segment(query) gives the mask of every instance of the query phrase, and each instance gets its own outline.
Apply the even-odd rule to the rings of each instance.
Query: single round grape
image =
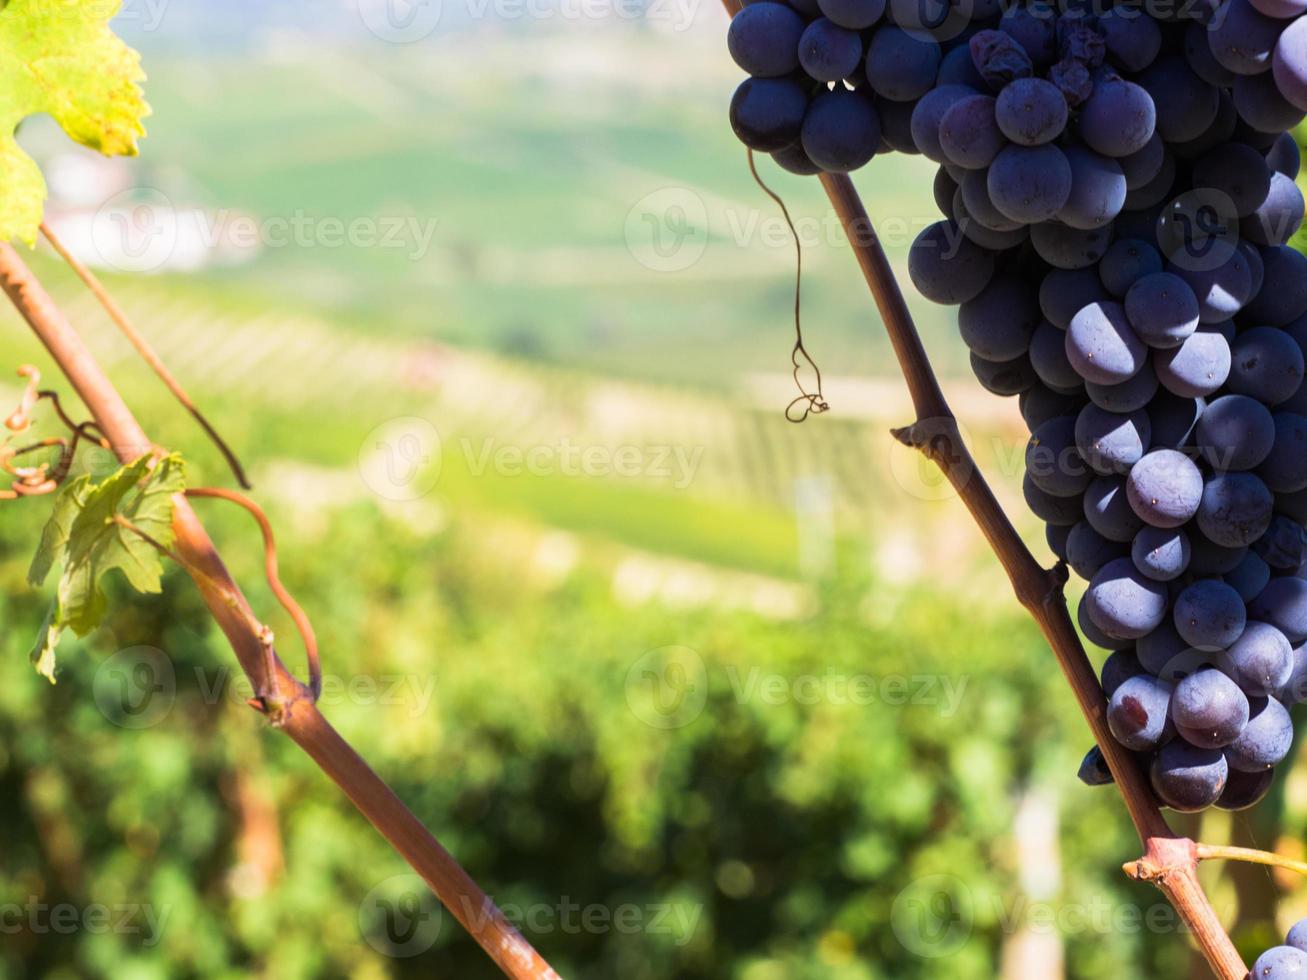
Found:
[[[1221,21],[1213,24],[1209,34],[1209,43],[1215,59],[1228,70],[1242,76],[1257,75],[1270,69],[1272,54],[1284,25],[1260,12],[1247,0],[1228,0]]]
[[[1191,559],[1191,546],[1187,536],[1182,530],[1145,527],[1136,536],[1131,549],[1131,557],[1139,571],[1147,577],[1156,581],[1167,582],[1174,580],[1185,572]]]
[[[824,17],[814,21],[805,28],[798,47],[799,60],[805,72],[813,79],[824,82],[837,82],[854,74],[863,58],[862,40],[857,32],[839,26]]]
[[[1006,138],[1019,145],[1033,147],[1048,143],[1059,137],[1066,128],[1069,112],[1065,96],[1055,85],[1041,78],[1020,78],[1010,83],[1000,92],[995,109],[997,124]]]
[[[1179,528],[1199,512],[1204,490],[1202,474],[1191,460],[1178,451],[1167,449],[1159,449],[1147,453],[1132,468],[1126,483],[1127,494],[1130,506],[1140,519],[1154,528]]]
[[[1096,271],[1092,269],[1066,270],[1055,269],[1045,276],[1039,291],[1040,307],[1048,321],[1065,331],[1073,319],[1081,310],[1094,303],[1112,299],[1104,288]]]
[[[1250,809],[1262,800],[1269,792],[1274,780],[1274,770],[1268,770],[1253,774],[1230,770],[1226,787],[1216,802],[1218,808],[1229,811],[1240,811]]]
[[[1192,744],[1201,748],[1218,749],[1235,743],[1250,721],[1250,702],[1235,682],[1217,669],[1202,669],[1180,680],[1175,686],[1171,700],[1172,719],[1181,735]]]
[[[1078,777],[1086,786],[1094,786],[1109,785],[1114,782],[1114,778],[1100,749],[1094,745],[1083,759],[1078,771]]]
[[[1224,576],[1226,583],[1236,590],[1245,603],[1251,603],[1265,588],[1271,578],[1271,568],[1255,552],[1249,551],[1235,568]]]
[[[1132,82],[1120,80],[1109,80],[1095,86],[1093,95],[1081,108],[1079,120],[1079,135],[1092,150],[1110,157],[1126,157],[1143,149],[1153,135],[1157,124],[1157,115],[1154,100],[1144,88]]]
[[[1240,636],[1220,659],[1219,666],[1250,696],[1263,697],[1272,695],[1287,684],[1291,677],[1294,663],[1292,646],[1284,634],[1269,624],[1250,619]]]
[[[1167,806],[1179,812],[1198,812],[1214,804],[1224,791],[1228,778],[1228,765],[1224,756],[1219,750],[1198,748],[1180,738],[1163,746],[1153,761],[1150,770],[1151,783],[1159,799]]]
[[[989,196],[986,171],[966,171],[960,183],[962,198],[967,211],[975,221],[989,229],[1001,232],[1024,230],[1026,226],[1019,222],[1013,221],[1002,214],[994,205]]]
[[[1034,65],[1044,67],[1051,65],[1057,58],[1057,24],[1059,13],[1055,6],[1038,1],[1028,6],[1010,6],[1005,9],[999,25],[1000,30],[1014,39],[1024,50]]]
[[[970,363],[974,374],[982,386],[991,393],[1003,397],[1010,397],[1021,394],[1039,384],[1039,380],[1032,367],[1028,356],[1024,355],[1011,361],[999,362],[985,360],[972,352],[970,356]]]
[[[1263,288],[1243,311],[1247,321],[1259,325],[1286,326],[1307,313],[1307,257],[1289,247],[1278,246],[1264,249],[1261,254],[1265,265],[1265,281],[1274,288]]]
[[[1208,404],[1197,426],[1196,440],[1204,459],[1218,471],[1239,471],[1255,469],[1268,457],[1273,447],[1276,431],[1272,415],[1263,404],[1245,395],[1229,394],[1216,399]]]
[[[1275,84],[1285,99],[1301,111],[1307,112],[1307,28],[1299,18],[1285,28],[1278,39],[1272,61]]]
[[[884,25],[877,29],[868,44],[865,62],[867,78],[875,94],[894,101],[906,102],[919,99],[932,89],[935,83],[942,55],[939,44],[932,39],[893,25]]]
[[[1045,539],[1051,552],[1061,561],[1067,561],[1067,544],[1072,527],[1053,525],[1045,525]]]
[[[1244,601],[1232,587],[1215,579],[1202,579],[1185,588],[1175,599],[1174,623],[1179,634],[1191,647],[1203,650],[1219,650],[1229,647],[1239,639],[1246,627],[1247,615]]]
[[[798,140],[809,105],[808,95],[798,83],[789,78],[747,78],[736,90],[731,102],[730,117],[732,128],[739,139],[748,147],[759,152],[770,152],[782,149]]]
[[[1139,83],[1151,98],[1155,106],[1157,131],[1170,143],[1181,143],[1196,139],[1204,134],[1216,118],[1220,107],[1219,90],[1197,76],[1182,56],[1172,55],[1159,59],[1139,76]]]
[[[1135,651],[1141,665],[1149,674],[1174,683],[1208,665],[1209,654],[1191,647],[1178,633],[1171,618],[1167,618],[1154,630],[1136,641]]]
[[[1282,246],[1288,244],[1303,224],[1305,204],[1303,195],[1294,178],[1276,172],[1271,178],[1270,188],[1264,198],[1251,213],[1241,221],[1239,229],[1241,236],[1250,242],[1265,246]],[[1250,296],[1255,295],[1255,291],[1251,291]]]
[[[1272,74],[1268,73],[1256,76],[1242,76],[1237,79],[1233,88],[1233,98],[1240,117],[1250,128],[1265,135],[1277,136],[1283,132],[1294,128],[1304,119],[1304,113],[1287,99],[1282,94]]]
[[[1099,274],[1103,284],[1109,293],[1119,299],[1124,298],[1132,285],[1147,275],[1163,272],[1163,260],[1156,248],[1147,242],[1135,239],[1118,239],[1108,249],[1099,265]]]
[[[1075,423],[1075,439],[1081,458],[1098,474],[1128,473],[1150,447],[1151,425],[1147,411],[1138,411],[1128,414],[1111,413],[1091,403],[1082,410]]]
[[[1034,515],[1047,523],[1070,526],[1078,522],[1082,515],[1082,504],[1080,498],[1073,496],[1057,496],[1050,494],[1038,487],[1027,472],[1023,478],[1022,489],[1027,506]]]
[[[1253,474],[1240,472],[1218,474],[1205,485],[1196,517],[1203,534],[1214,543],[1231,549],[1250,545],[1261,537],[1269,527],[1272,518],[1273,498],[1263,482]]]
[[[938,138],[941,151],[951,163],[969,169],[981,169],[989,166],[1007,143],[995,120],[995,100],[987,95],[976,94],[956,101],[944,112],[939,125]]]
[[[1091,581],[1088,591],[1087,611],[1091,620],[1108,635],[1125,639],[1136,639],[1149,633],[1163,621],[1167,611],[1168,595],[1165,587],[1142,576],[1129,558],[1118,558],[1103,566]]]
[[[873,103],[862,94],[841,88],[818,94],[813,100],[802,125],[801,137],[804,151],[813,162],[829,172],[846,173],[859,169],[873,158],[880,143],[880,124]]]
[[[1198,329],[1199,309],[1197,298],[1188,284],[1177,275],[1167,272],[1159,272],[1145,276],[1134,283],[1126,295],[1124,305],[1128,319],[1136,334],[1150,347],[1166,349],[1178,346]]]
[[[737,64],[748,74],[755,77],[781,77],[794,72],[799,66],[798,49],[800,39],[806,27],[805,19],[787,5],[779,3],[759,3],[741,9],[731,20],[727,37],[729,52]]]
[[[1082,383],[1067,357],[1064,332],[1045,320],[1036,329],[1032,337],[1029,353],[1032,365],[1039,378],[1047,385],[1056,389],[1072,390]]]
[[[1161,49],[1163,41],[1162,33],[1155,19],[1138,9],[1123,6],[1107,10],[1098,19],[1097,28],[1104,38],[1108,60],[1128,73],[1139,73],[1155,61]]]
[[[1029,349],[1032,336],[1041,319],[1035,298],[1027,284],[1014,276],[998,276],[976,298],[961,305],[958,316],[960,334],[968,348],[987,360],[1008,361],[1025,354]]]
[[[1165,143],[1159,135],[1155,133],[1141,149],[1129,155],[1117,158],[1122,168],[1123,174],[1126,178],[1127,190],[1133,192],[1146,187],[1162,173],[1167,159],[1167,152]]]
[[[1170,705],[1173,686],[1149,675],[1138,675],[1124,681],[1116,690],[1109,701],[1107,712],[1108,725],[1113,735],[1119,743],[1133,750],[1142,751],[1155,749],[1171,736],[1173,729],[1170,717]]]
[[[1293,396],[1304,385],[1304,353],[1293,337],[1281,329],[1273,327],[1255,327],[1239,334],[1232,347],[1232,366],[1227,385],[1232,392],[1253,398],[1265,405],[1275,405]]]
[[[1071,568],[1083,579],[1090,580],[1108,563],[1124,556],[1128,553],[1126,546],[1119,542],[1110,541],[1102,536],[1086,521],[1081,521],[1071,528],[1067,540],[1067,553],[1066,558]]]
[[[1289,713],[1283,705],[1273,697],[1253,698],[1245,727],[1227,746],[1225,754],[1231,768],[1242,772],[1256,772],[1270,769],[1287,756],[1293,742],[1293,726]]]
[[[1188,337],[1179,347],[1155,350],[1152,356],[1152,366],[1161,385],[1174,394],[1192,399],[1212,394],[1224,384],[1229,375],[1232,356],[1230,346],[1222,334],[1200,330]]]
[[[940,88],[928,90],[912,110],[911,130],[912,140],[926,159],[952,166],[940,143],[940,126],[945,114],[957,103],[976,94],[976,89],[968,89],[966,85],[941,85]],[[968,196],[967,207],[975,218],[982,217],[976,204]]]
[[[1035,147],[1009,145],[998,154],[988,172],[987,183],[990,198],[1001,213],[1013,221],[1034,224],[1052,219],[1069,199],[1072,186],[1072,173],[1070,164],[1062,150],[1050,144]]]
[[[1079,374],[1088,381],[1108,385],[1121,383],[1130,379],[1144,366],[1148,348],[1131,326],[1124,305],[1112,302],[1096,302],[1082,309],[1073,318],[1068,328],[1066,343],[1068,357]]]
[[[956,305],[976,299],[992,279],[994,271],[993,256],[964,237],[956,223],[942,220],[924,229],[914,242],[909,252],[908,261],[909,276],[920,293],[933,302],[950,305]]]
[[[1156,374],[1149,363],[1145,363],[1144,367],[1130,379],[1115,385],[1101,385],[1091,382],[1085,383],[1084,388],[1093,404],[1108,411],[1120,413],[1129,413],[1147,407],[1157,394],[1159,385]]]
[[[1290,929],[1286,939],[1286,944],[1292,947],[1303,951],[1307,951],[1307,919],[1301,919]]]
[[[1292,643],[1297,644],[1307,641],[1307,582],[1295,576],[1272,577],[1263,589],[1249,604],[1249,614],[1256,619],[1268,623],[1282,632]]]

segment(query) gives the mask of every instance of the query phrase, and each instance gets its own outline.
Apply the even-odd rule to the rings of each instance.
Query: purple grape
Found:
[[[1168,595],[1164,586],[1141,575],[1129,558],[1120,558],[1107,563],[1094,577],[1087,592],[1087,611],[1091,620],[1107,635],[1124,639],[1136,639],[1146,635],[1156,628],[1167,615]]]
[[[1167,806],[1180,812],[1198,812],[1214,804],[1224,791],[1228,778],[1228,764],[1220,750],[1196,748],[1180,738],[1163,746],[1154,760],[1150,770],[1151,781],[1158,798]]]
[[[1236,738],[1227,744],[1225,754],[1231,769],[1251,773],[1270,769],[1284,759],[1288,754],[1293,742],[1293,726],[1288,710],[1273,697],[1260,697],[1252,700],[1246,724]]]
[[[1179,527],[1191,519],[1200,509],[1204,491],[1202,474],[1189,458],[1174,450],[1160,449],[1148,453],[1132,468],[1127,481],[1127,492],[1130,506],[1141,520],[1154,527],[1165,528]]]
[[[1236,742],[1249,724],[1250,706],[1248,699],[1235,683],[1223,673],[1214,669],[1203,669],[1180,680],[1175,686],[1171,701],[1171,713],[1178,732],[1191,744],[1201,748],[1217,749],[1229,746]]]
[[[1203,579],[1189,586],[1176,597],[1174,611],[1174,623],[1181,638],[1193,648],[1204,650],[1219,650],[1229,647],[1237,641],[1245,630],[1247,621],[1246,607],[1238,592],[1226,583],[1213,579]]]
[[[1152,750],[1162,745],[1173,734],[1173,726],[1170,719],[1171,685],[1148,675],[1138,675],[1124,681],[1109,700],[1107,711],[1108,726],[1119,744],[1137,751]]]

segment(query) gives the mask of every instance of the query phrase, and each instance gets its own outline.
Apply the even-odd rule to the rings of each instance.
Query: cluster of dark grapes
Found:
[[[960,0],[927,10],[936,0],[761,0],[743,8],[729,28],[731,54],[750,75],[732,100],[731,121],[742,142],[796,173],[851,172],[886,150],[922,154],[939,165],[934,198],[946,218],[922,231],[908,256],[912,281],[928,300],[959,306],[959,329],[980,383],[999,396],[1016,396],[1030,431],[1023,491],[1054,552],[1090,584],[1078,611],[1083,633],[1111,653],[1101,669],[1111,731],[1147,769],[1160,802],[1180,811],[1250,807],[1264,796],[1293,739],[1288,707],[1307,698],[1307,391],[1307,259],[1287,245],[1304,218],[1299,149],[1289,133],[1307,112],[1307,0]],[[1081,767],[1087,783],[1111,780],[1096,748]]]
[[[1249,975],[1250,980],[1288,980],[1292,978],[1307,977],[1307,918],[1296,923],[1288,932],[1285,944],[1273,947],[1262,954],[1256,961]]]

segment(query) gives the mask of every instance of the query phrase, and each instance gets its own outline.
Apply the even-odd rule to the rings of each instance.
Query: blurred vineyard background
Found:
[[[956,500],[885,434],[909,412],[882,330],[816,182],[775,175],[804,232],[809,349],[825,369],[832,413],[797,427],[786,422],[793,253],[777,215],[751,182],[724,115],[736,74],[721,48],[725,19],[714,3],[609,8],[445,2],[440,24],[412,44],[376,31],[377,4],[292,1],[188,7],[128,0],[118,26],[145,54],[155,115],[139,161],[102,162],[35,120],[20,136],[51,175],[53,225],[95,266],[246,461],[280,532],[283,575],[315,620],[329,677],[325,711],[568,978],[1086,978],[1202,975],[1159,894],[1118,873],[1137,845],[1115,795],[1074,780],[1089,736],[1053,663]],[[388,922],[406,868],[307,760],[245,708],[231,657],[184,576],[171,574],[163,597],[118,602],[107,628],[62,648],[58,686],[48,686],[26,662],[48,598],[24,584],[47,502],[0,506],[0,978],[485,977],[492,967],[452,921],[407,907],[413,930]],[[31,260],[158,441],[185,451],[196,483],[227,481],[221,462],[173,406],[66,269],[43,248]],[[916,300],[913,308],[988,475],[1040,555],[1049,553],[1020,503],[1021,419],[970,381],[947,314]],[[1242,946],[1257,951],[1307,908],[1296,880],[1209,868],[1214,899]],[[876,160],[860,184],[898,268],[916,231],[934,219],[929,170],[918,158]],[[1307,817],[1307,767],[1299,767],[1252,816],[1211,815],[1186,831],[1300,854]],[[263,584],[254,528],[215,504],[204,513],[233,569],[296,663],[292,632]],[[52,366],[14,315],[4,313],[0,363]],[[399,243],[340,241],[370,224]],[[377,480],[388,462],[416,466],[408,482]],[[152,700],[132,693],[147,668]]]

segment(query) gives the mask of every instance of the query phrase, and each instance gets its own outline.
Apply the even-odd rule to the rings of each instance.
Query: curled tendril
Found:
[[[5,425],[11,432],[20,433],[26,431],[32,425],[31,414],[39,398],[39,389],[41,377],[40,371],[34,365],[22,365],[17,372],[19,377],[26,378],[27,383],[18,407],[5,421]]]
[[[71,438],[50,437],[20,448],[10,444],[10,436],[0,442],[0,468],[15,479],[8,490],[0,490],[0,500],[9,500],[52,493],[63,483],[69,473],[81,440],[88,439],[107,449],[109,445],[93,422],[74,423],[64,410],[56,392],[40,389],[41,372],[32,365],[23,365],[18,370],[18,375],[28,380],[18,407],[5,420],[5,427],[15,434],[24,433],[32,427],[34,407],[42,400],[49,400],[59,420],[71,433]],[[28,467],[15,465],[16,459],[49,448],[59,448],[59,456],[52,469],[49,461]]]
[[[759,175],[752,149],[746,151],[750,172],[760,189],[772,199],[780,209],[794,241],[796,253],[796,275],[794,309],[795,343],[791,353],[792,375],[796,386],[800,393],[785,409],[785,418],[792,423],[802,423],[811,415],[818,415],[829,411],[830,407],[823,394],[821,370],[806,350],[803,338],[801,314],[802,258],[801,241],[788,209],[781,197],[766,184]],[[816,392],[808,392],[801,377],[805,361],[815,374]]]

